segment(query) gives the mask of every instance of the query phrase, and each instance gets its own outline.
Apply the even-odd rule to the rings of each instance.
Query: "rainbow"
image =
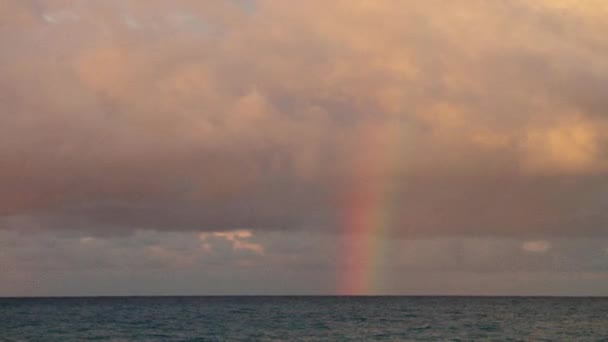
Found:
[[[387,236],[393,224],[391,205],[394,201],[390,198],[394,191],[393,176],[398,158],[399,135],[395,130],[399,125],[382,125],[374,123],[368,123],[360,129],[359,138],[358,159],[353,170],[352,179],[346,183],[341,202],[341,246],[340,250],[341,260],[341,272],[337,292],[342,295],[366,295],[379,293],[386,280],[386,275],[383,271],[386,265],[386,256],[389,251]]]

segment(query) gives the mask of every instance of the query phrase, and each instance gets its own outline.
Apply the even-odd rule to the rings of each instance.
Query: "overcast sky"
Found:
[[[300,1],[264,0],[3,0],[0,4],[0,295],[261,294],[485,294],[608,295],[608,3],[603,0],[469,0],[447,1],[372,0]]]

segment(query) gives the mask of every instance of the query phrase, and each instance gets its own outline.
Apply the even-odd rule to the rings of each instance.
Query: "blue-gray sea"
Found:
[[[608,341],[608,298],[504,297],[279,297],[248,296],[244,297],[110,297],[88,298],[0,298],[0,341],[81,341],[86,340],[119,341],[470,341],[478,340],[495,341]]]

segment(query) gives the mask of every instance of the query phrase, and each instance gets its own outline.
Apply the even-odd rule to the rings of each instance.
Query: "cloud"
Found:
[[[601,150],[598,140],[598,129],[602,129],[600,125],[585,122],[586,120],[573,118],[552,126],[539,129],[531,129],[524,144],[524,150],[528,155],[523,164],[525,168],[532,172],[536,171],[550,173],[591,173],[595,170],[603,171],[606,167],[604,157],[599,155]]]
[[[548,251],[551,247],[550,243],[546,241],[525,241],[522,245],[522,249],[525,251],[535,253],[544,253]]]
[[[254,2],[147,1],[143,2],[24,1],[10,0],[0,5],[0,99],[3,110],[0,116],[0,224],[3,228],[78,229],[92,236],[130,233],[138,229],[194,231],[340,230],[345,213],[352,212],[356,197],[377,201],[372,207],[392,218],[391,231],[404,237],[473,236],[549,237],[606,235],[607,166],[606,99],[602,91],[608,83],[608,49],[601,34],[607,29],[596,13],[607,10],[601,2],[544,2],[416,1]],[[242,250],[263,251],[245,239],[234,237]]]
[[[251,231],[247,230],[235,230],[237,231],[215,232],[210,237],[223,239],[230,242],[234,251],[247,251],[262,255],[264,252],[264,247],[257,243],[248,242],[253,235]],[[199,238],[203,243],[203,249],[212,249],[210,242],[209,244],[210,235],[206,233],[200,233]]]
[[[346,267],[356,267],[361,265],[343,265],[344,251],[339,248],[341,236],[310,231],[290,232],[248,232],[240,231],[203,233],[205,238],[194,232],[157,232],[146,230],[123,236],[93,237],[77,232],[47,230],[36,233],[1,230],[0,235],[0,267],[3,271],[3,280],[0,284],[0,295],[110,295],[157,294],[337,294]],[[386,255],[363,275],[375,281],[373,293],[404,294],[540,294],[606,294],[607,256],[605,252],[607,239],[557,239],[532,241],[503,238],[442,238],[417,240],[394,238],[387,238],[379,243],[385,248],[378,252]],[[234,240],[265,247],[263,255],[251,250],[235,248]],[[527,251],[521,246],[530,246],[538,252]],[[210,248],[200,248],[207,243]]]

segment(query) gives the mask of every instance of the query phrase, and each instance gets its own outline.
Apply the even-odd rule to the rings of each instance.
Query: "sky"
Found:
[[[222,0],[2,0],[0,10],[0,296],[291,294],[500,295],[608,295],[608,38],[608,4],[603,0],[428,0],[338,0],[334,1]]]

